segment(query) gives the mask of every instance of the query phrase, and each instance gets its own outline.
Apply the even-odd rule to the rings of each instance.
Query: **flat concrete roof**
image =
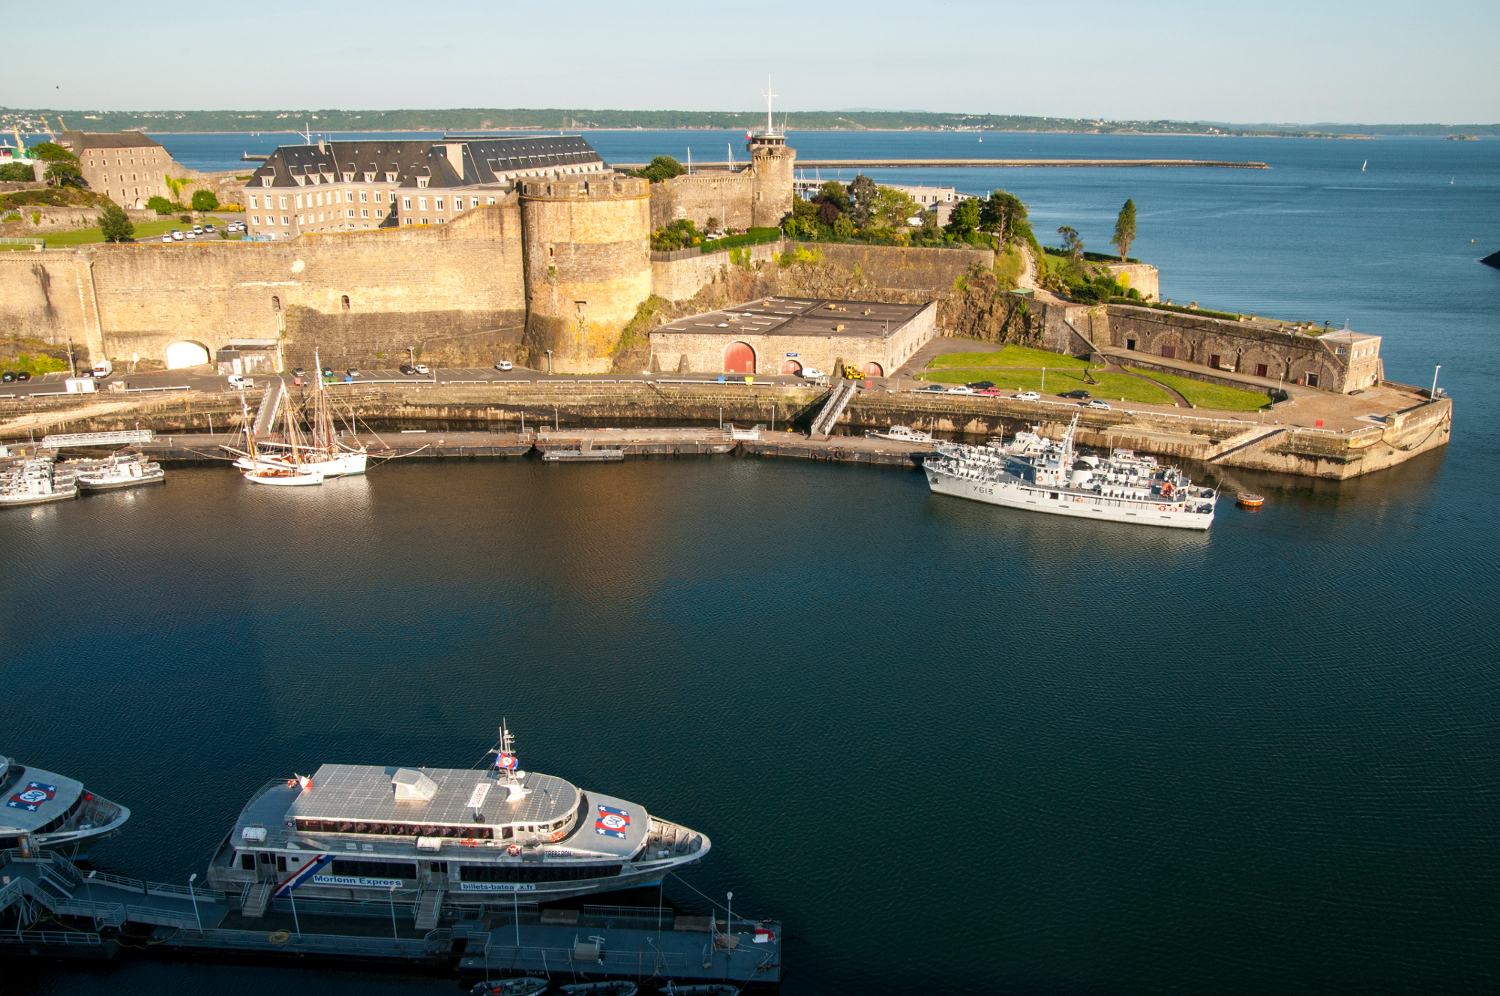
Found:
[[[666,323],[652,331],[659,332],[685,332],[739,336],[743,334],[812,336],[833,335],[885,339],[916,317],[928,304],[902,304],[798,298],[766,298]]]

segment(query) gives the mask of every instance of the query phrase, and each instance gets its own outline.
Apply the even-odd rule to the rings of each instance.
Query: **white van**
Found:
[[[253,381],[250,377],[245,377],[239,374],[228,374],[227,381],[230,387],[239,390],[244,390],[253,387]]]

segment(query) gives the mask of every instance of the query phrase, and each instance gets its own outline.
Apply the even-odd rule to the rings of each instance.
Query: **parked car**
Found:
[[[913,393],[945,393],[946,389],[941,384],[931,384],[915,390]]]
[[[428,366],[424,364],[419,363],[415,365],[416,374],[425,376],[430,374],[430,370]]]
[[[401,374],[408,376],[415,375],[416,372],[414,367],[409,364],[402,364],[397,368]]]
[[[170,233],[170,238],[175,241],[181,241],[184,239],[184,235],[180,230],[172,229]]]
[[[15,376],[15,379],[19,382],[26,382],[30,380],[32,375],[26,371],[18,371]]]
[[[244,390],[253,387],[253,379],[237,374],[229,374],[227,377],[227,382],[230,387],[235,389]]]
[[[9,383],[16,381],[16,373],[13,371],[6,371],[2,374],[0,374],[0,382]]]
[[[972,382],[967,385],[970,389],[981,390],[991,389],[995,386],[994,382],[987,380],[983,380],[981,381]]]
[[[1091,392],[1081,389],[1062,393],[1060,397],[1082,400],[1088,400],[1091,396]]]
[[[199,233],[195,231],[190,231],[183,234],[183,238],[189,240],[194,240],[198,237]]]
[[[200,233],[204,231],[203,225],[199,224],[194,224],[192,227],[192,231],[195,233]]]
[[[1091,399],[1082,403],[1083,407],[1094,409],[1111,410],[1111,405],[1101,399]]]
[[[203,226],[202,231],[208,233],[214,233],[216,230],[214,224],[208,223]]]
[[[351,378],[356,377],[359,375],[358,369],[354,367],[351,367],[346,369],[346,375]]]
[[[961,385],[957,386],[948,387],[945,392],[949,394],[971,395],[975,393],[973,388],[966,386]]]
[[[299,377],[305,376],[305,372],[304,368],[296,367],[293,371],[294,376]]]
[[[497,371],[510,371],[513,369],[513,365],[510,361],[504,360],[500,360],[493,365]]]
[[[998,397],[1001,392],[997,389],[992,387],[990,388],[979,389],[974,392],[977,395],[989,397]]]
[[[174,241],[172,234],[163,234],[160,238],[161,242],[169,244]]]
[[[1041,396],[1038,392],[1032,391],[1024,391],[1011,396],[1013,400],[1035,401],[1039,401]]]

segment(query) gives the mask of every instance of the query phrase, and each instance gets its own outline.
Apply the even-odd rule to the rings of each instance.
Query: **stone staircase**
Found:
[[[424,891],[420,894],[415,924],[416,929],[420,931],[429,931],[435,929],[438,923],[445,894],[445,889],[437,888]]]

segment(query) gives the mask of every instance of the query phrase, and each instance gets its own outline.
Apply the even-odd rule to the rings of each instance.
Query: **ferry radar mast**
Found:
[[[499,729],[499,746],[486,753],[497,755],[491,772],[498,778],[503,771],[505,779],[504,784],[508,792],[507,801],[515,801],[529,794],[530,790],[524,787],[526,772],[519,770],[519,762],[514,750],[514,737],[509,731],[506,719],[502,717],[502,724]]]

